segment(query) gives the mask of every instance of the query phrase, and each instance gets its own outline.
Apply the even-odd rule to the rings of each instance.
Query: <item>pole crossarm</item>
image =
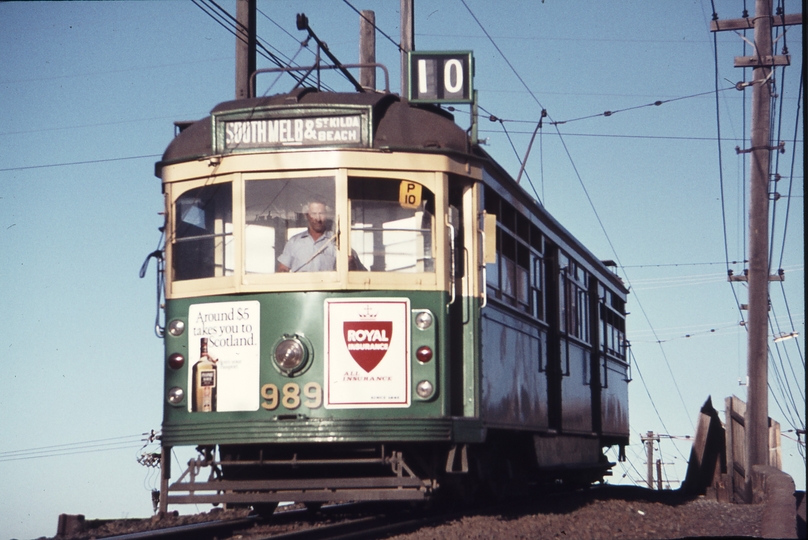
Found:
[[[771,67],[782,66],[790,66],[790,55],[768,55],[763,57],[757,56],[745,56],[735,57],[734,62],[734,67],[745,68]]]
[[[758,146],[754,146],[747,149],[742,149],[738,146],[735,146],[736,154],[749,153],[759,150],[774,151],[778,151],[783,154],[785,153],[785,141],[780,141],[778,145],[774,146],[768,145]]]
[[[716,20],[711,21],[710,26],[710,31],[713,32],[754,29],[757,18],[740,18],[738,19]],[[802,13],[793,14],[778,16],[771,16],[771,27],[799,25],[802,24]]]

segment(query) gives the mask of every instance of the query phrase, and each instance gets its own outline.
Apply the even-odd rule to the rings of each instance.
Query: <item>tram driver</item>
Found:
[[[336,236],[330,226],[327,216],[325,202],[315,200],[309,202],[305,215],[308,222],[307,230],[294,235],[288,241],[284,247],[283,252],[278,259],[278,272],[307,272],[334,271],[336,267],[337,250],[336,245]],[[353,250],[349,258],[349,270],[366,270]]]

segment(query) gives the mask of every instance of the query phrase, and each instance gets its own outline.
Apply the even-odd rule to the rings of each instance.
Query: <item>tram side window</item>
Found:
[[[232,209],[232,186],[229,182],[192,189],[182,194],[176,201],[174,207],[174,237],[172,243],[172,267],[174,280],[187,280],[232,275],[234,268],[234,251]]]
[[[569,258],[564,254],[559,252],[558,258],[559,268],[559,285],[558,289],[559,321],[559,331],[567,334],[569,321],[568,305],[569,301],[569,284],[568,269],[570,262]]]
[[[542,293],[544,277],[542,267],[543,237],[539,229],[524,215],[518,212],[514,206],[502,199],[493,190],[485,189],[485,211],[498,217],[496,251],[496,263],[488,264],[486,270],[486,285],[489,297],[502,301],[539,320],[544,320],[544,299]]]
[[[626,351],[625,348],[625,319],[620,310],[624,309],[622,300],[618,299],[609,291],[605,291],[605,295],[602,295],[601,310],[602,331],[601,342],[601,349],[608,354],[625,360]]]
[[[302,177],[298,178],[266,179],[248,180],[245,184],[245,269],[247,273],[266,274],[278,271],[303,272],[336,271],[337,247],[336,229],[334,217],[335,177]]]
[[[540,257],[533,255],[532,260],[531,293],[531,302],[532,316],[540,320],[544,320],[544,297],[542,287],[544,280],[543,276],[544,272],[543,267],[543,262]]]
[[[566,262],[566,269],[562,271],[562,281],[564,285],[560,292],[564,300],[563,305],[562,321],[566,318],[564,331],[569,335],[587,343],[590,337],[589,326],[588,275],[579,265],[564,256],[563,258]]]
[[[350,203],[350,246],[367,269],[373,272],[388,272],[415,273],[435,271],[433,244],[434,240],[435,205],[434,193],[422,186],[420,200],[413,200],[405,205],[399,199],[402,181],[384,178],[348,177],[348,196]]]

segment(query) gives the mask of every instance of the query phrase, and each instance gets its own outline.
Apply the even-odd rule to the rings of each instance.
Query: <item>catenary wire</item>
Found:
[[[723,169],[721,124],[719,92],[719,70],[718,47],[717,32],[713,32],[714,74],[716,119],[718,167],[718,174],[721,205],[721,216],[724,251],[725,259],[726,263],[725,267],[728,275],[731,273],[730,262],[726,210],[726,204]],[[735,285],[735,282],[729,281],[730,287],[740,319],[745,320],[744,315]],[[715,9],[714,2],[711,2],[713,10],[713,20],[717,20],[718,16]]]
[[[105,451],[131,449],[135,443],[142,443],[147,433],[142,434],[109,438],[32,448],[4,452],[0,452],[0,462],[25,460]]]
[[[239,40],[244,41],[245,39],[241,32],[238,31],[240,24],[235,18],[213,0],[190,0],[199,8]],[[268,46],[263,43],[263,41],[256,35],[256,52],[260,53],[262,56],[279,67],[285,67],[287,64],[282,61],[279,57],[269,50]],[[299,83],[303,82],[298,75],[292,72],[288,74]],[[212,8],[208,3],[212,4]]]
[[[631,364],[636,369],[641,381],[644,388],[647,394],[653,408],[660,422],[665,431],[669,431],[665,424],[665,423],[660,414],[652,397],[649,389],[642,374],[638,364],[630,347],[628,350],[632,360],[633,360]],[[679,452],[682,456],[687,462],[687,458],[684,455]]]
[[[560,131],[558,125],[555,125],[557,135],[564,149],[569,161],[584,192],[591,208],[611,249],[614,254],[619,266],[622,266],[613,244],[597,211],[575,163]],[[510,61],[505,55],[470,8],[465,0],[460,0],[472,17],[514,73],[518,80],[519,80],[543,111],[546,109],[541,103]],[[687,407],[678,384],[674,375],[669,360],[660,342],[659,347],[671,377],[671,379],[679,397],[691,426],[696,429],[687,413]],[[649,326],[652,327],[648,315],[639,299],[635,294],[635,299]],[[548,121],[553,122],[552,118],[548,113]],[[630,282],[626,274],[626,279],[630,287]]]
[[[404,52],[402,48],[398,42],[397,42],[386,33],[382,30],[374,23],[372,22],[366,17],[355,7],[347,0],[342,1],[347,5],[354,11],[358,14],[366,21],[371,24],[374,29],[380,33],[396,47],[400,52]]]
[[[100,159],[72,162],[68,162],[49,164],[35,165],[4,168],[0,168],[0,172],[16,171],[56,167],[104,163],[128,160],[143,159],[149,158],[150,159],[158,158],[162,157],[162,154],[150,154],[148,155],[132,156],[124,157]]]

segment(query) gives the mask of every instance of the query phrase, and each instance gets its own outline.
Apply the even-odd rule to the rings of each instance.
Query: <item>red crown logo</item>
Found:
[[[373,311],[370,305],[366,305],[364,309],[358,313],[358,317],[363,320],[370,320],[375,319],[378,315],[378,313]]]

